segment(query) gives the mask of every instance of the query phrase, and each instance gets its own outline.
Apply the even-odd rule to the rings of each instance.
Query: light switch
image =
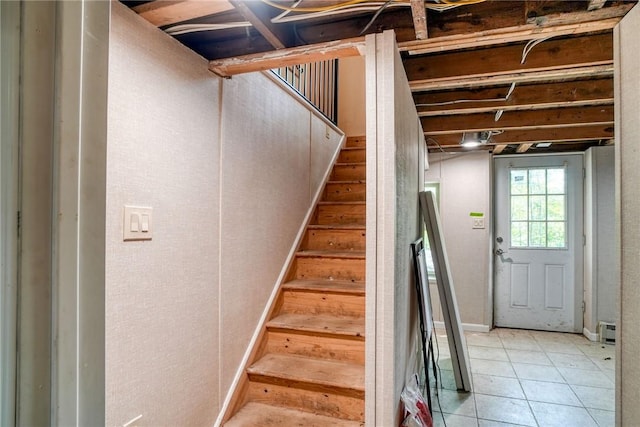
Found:
[[[152,213],[153,209],[150,207],[124,206],[123,241],[147,240],[151,240],[153,228]]]

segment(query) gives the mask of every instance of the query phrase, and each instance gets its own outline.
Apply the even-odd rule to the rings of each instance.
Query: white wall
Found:
[[[491,156],[487,151],[474,153],[429,153],[429,168],[425,174],[425,182],[436,182],[440,184],[439,207],[443,230],[461,321],[465,329],[478,330],[488,330],[492,325],[492,310],[491,291],[492,287],[491,270],[491,223],[493,218],[491,192]],[[431,287],[435,321],[442,321],[436,285],[432,283]],[[472,229],[471,211],[484,213],[485,229]]]
[[[361,136],[366,134],[365,113],[366,108],[365,103],[365,58],[361,56],[341,58],[338,63],[338,126],[344,131],[347,136]]]
[[[637,41],[640,34],[640,10],[637,6],[628,13],[614,30],[615,136],[616,182],[616,244],[619,263],[618,277],[620,281],[619,310],[616,333],[616,426],[633,426],[640,418],[640,366],[637,362],[640,350],[640,289],[637,282],[640,275],[640,222],[637,214],[640,209],[640,151],[637,146],[640,135],[640,122],[637,117],[640,106],[640,81],[637,77],[637,71],[640,66],[640,52],[637,47]]]
[[[328,126],[280,85],[260,72],[222,81],[207,70],[207,62],[117,2],[113,4],[109,75],[109,118],[107,204],[106,309],[106,425],[121,425],[142,414],[136,425],[213,425],[268,301],[319,188],[342,141],[342,134]],[[154,238],[150,242],[122,242],[123,205],[153,206]]]
[[[401,420],[400,394],[407,380],[417,371],[418,321],[410,244],[420,236],[418,194],[423,188],[423,173],[425,161],[425,144],[423,134],[392,31],[366,37],[367,102],[367,292],[366,419],[367,425],[398,425]]]
[[[614,146],[591,147],[585,154],[585,236],[586,236],[584,273],[585,281],[585,334],[593,338],[597,331],[598,321],[615,322],[618,315],[618,309],[616,300],[619,289],[616,271],[615,230],[615,209],[614,196],[615,192],[614,153]]]

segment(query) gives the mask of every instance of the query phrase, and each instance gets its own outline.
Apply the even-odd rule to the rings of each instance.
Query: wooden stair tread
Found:
[[[325,251],[315,250],[313,251],[300,251],[295,254],[299,257],[316,258],[326,258],[359,259],[365,259],[365,251]]]
[[[365,322],[365,318],[349,317],[345,317],[330,315],[285,313],[278,316],[267,323],[267,328],[271,330],[289,330],[331,335],[337,335],[347,337],[355,337],[364,340]]]
[[[293,280],[283,284],[283,289],[288,290],[293,290],[330,293],[360,295],[365,295],[365,283],[357,281],[337,280],[305,280]]]
[[[249,402],[242,407],[234,417],[224,424],[225,427],[279,427],[283,426],[294,427],[359,427],[365,426],[363,422],[353,421],[309,413],[302,411],[253,402]]]
[[[331,184],[366,184],[366,180],[330,180],[326,183]]]
[[[318,204],[321,205],[366,205],[366,201],[319,201]]]
[[[332,224],[328,225],[322,224],[310,224],[306,229],[313,230],[333,230],[331,229],[340,230],[366,230],[366,225],[350,224]]]
[[[265,355],[246,370],[252,380],[258,377],[265,379],[272,378],[300,384],[305,384],[312,388],[332,388],[364,394],[364,366],[358,364],[282,354],[271,353]]]
[[[366,166],[366,162],[336,162],[335,165],[338,166]]]

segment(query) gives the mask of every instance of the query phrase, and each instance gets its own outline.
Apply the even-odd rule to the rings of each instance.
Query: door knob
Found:
[[[499,248],[495,250],[495,254],[497,255],[501,255],[504,254],[504,250],[503,250],[500,248]]]

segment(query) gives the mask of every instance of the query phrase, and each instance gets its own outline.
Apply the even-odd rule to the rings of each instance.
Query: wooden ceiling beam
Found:
[[[621,17],[615,17],[602,20],[579,21],[575,23],[554,26],[531,24],[527,24],[515,27],[508,27],[476,33],[439,37],[426,40],[404,42],[399,44],[400,51],[405,51],[412,55],[419,55],[489,46],[499,44],[505,44],[549,37],[565,36],[607,31],[612,29],[620,21]],[[584,12],[579,14],[584,20],[593,19]]]
[[[515,83],[531,83],[554,82],[586,78],[612,77],[614,69],[612,60],[588,64],[578,64],[572,68],[553,67],[549,69],[504,72],[496,74],[478,74],[461,77],[448,77],[436,79],[417,80],[408,82],[413,92],[418,92],[440,90],[473,88],[504,85]]]
[[[592,80],[580,80],[539,84],[517,85],[509,97],[505,99],[510,87],[508,86],[452,91],[414,93],[414,99],[419,116],[426,117],[454,114],[473,114],[487,112],[495,112],[500,109],[505,111],[516,111],[574,106],[599,105],[606,105],[613,104],[613,78]]]
[[[578,127],[568,127],[544,129],[522,130],[508,130],[501,134],[493,135],[490,140],[490,144],[496,145],[546,142],[557,143],[589,141],[606,140],[613,138],[613,125],[586,125]],[[435,141],[444,148],[458,146],[462,136],[462,132],[457,134],[451,134],[435,136],[426,135],[427,139],[431,141]]]
[[[495,113],[484,113],[465,115],[452,115],[421,118],[421,123],[426,135],[434,136],[455,133],[494,130],[538,129],[580,126],[586,124],[593,124],[612,125],[614,121],[613,105],[607,106],[571,107],[543,110],[512,111],[503,113],[498,121],[495,121]]]
[[[493,149],[493,154],[496,155],[502,153],[507,146],[506,144],[498,144],[500,145],[495,145]]]
[[[261,2],[250,2],[242,0],[229,0],[233,6],[275,49],[283,49],[292,46],[294,41],[294,35],[289,26],[275,25],[270,22],[272,17],[270,12],[274,10]]]
[[[361,55],[364,50],[364,37],[358,38],[284,49],[232,58],[210,61],[209,69],[220,76],[227,77],[248,72],[263,71],[276,68],[320,61]]]
[[[131,8],[142,17],[154,25],[160,27],[177,23],[205,16],[228,11],[234,9],[233,5],[225,0],[210,1],[192,0],[169,1],[159,0],[136,6]]]
[[[609,63],[613,61],[613,37],[611,31],[601,34],[548,40],[534,47],[528,54],[523,64],[522,59],[525,43],[489,48],[433,54],[427,57],[415,56],[404,59],[403,63],[409,81],[442,79],[447,78],[480,75],[496,75],[504,73],[523,72],[545,69],[572,67],[587,64]]]
[[[413,23],[415,31],[415,36],[416,40],[424,40],[428,38],[427,21],[425,4],[424,0],[411,0],[411,8],[413,19]]]

